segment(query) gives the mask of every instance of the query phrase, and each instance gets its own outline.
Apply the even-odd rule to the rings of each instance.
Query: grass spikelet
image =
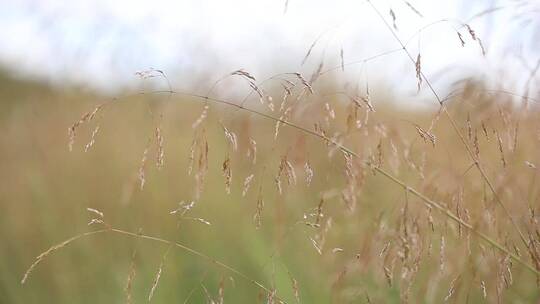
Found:
[[[325,106],[325,109],[327,113],[327,117],[328,117],[333,120],[334,118],[335,120],[335,112],[333,108],[332,108],[328,102],[326,102],[324,108]]]
[[[146,182],[145,169],[149,151],[151,142],[151,139],[149,139],[144,151],[143,154],[140,164],[138,172],[138,177],[140,184],[140,190],[143,190],[144,186]]]
[[[227,155],[222,165],[222,173],[225,178],[225,189],[227,194],[230,194],[231,192],[232,175],[232,171],[230,163],[230,157]]]
[[[225,280],[223,276],[222,276],[220,280],[219,286],[218,289],[218,299],[217,304],[223,304],[224,302],[224,296],[225,284]]]
[[[203,123],[207,117],[208,115],[209,106],[210,105],[206,104],[203,109],[203,110],[198,118],[192,125],[192,129],[197,129],[197,127]]]
[[[190,146],[190,155],[188,159],[188,175],[190,175],[192,174],[195,161],[195,153],[197,142],[196,138],[194,138]]]
[[[93,213],[97,215],[102,219],[104,218],[104,216],[103,212],[100,211],[96,209],[92,208],[87,208],[87,211]]]
[[[448,293],[444,299],[444,302],[448,302],[448,301],[454,294],[456,290],[456,284],[457,282],[460,278],[460,276],[459,276],[455,278],[451,281],[450,287],[448,291]]]
[[[253,218],[255,223],[256,229],[258,229],[261,227],[262,223],[262,214],[264,207],[264,201],[262,195],[262,186],[259,190],[259,192],[257,200],[256,211]]]
[[[464,25],[466,28],[468,32],[473,40],[477,40],[476,32],[469,26],[471,25],[465,24]]]
[[[69,151],[72,151],[76,136],[76,132],[79,127],[83,124],[87,123],[92,120],[93,120],[96,115],[102,108],[105,104],[104,103],[95,107],[93,110],[82,115],[80,119],[71,126],[68,129],[68,134],[69,140],[68,145]]]
[[[292,73],[292,75],[296,76],[301,82],[308,91],[312,94],[314,93],[314,91],[312,87],[308,81],[299,73],[295,72],[297,73]]]
[[[502,163],[503,167],[504,168],[505,168],[507,163],[506,162],[506,157],[505,159],[503,144],[502,139],[499,133],[500,132],[495,131],[496,139],[497,137],[498,146],[500,154],[500,159]]]
[[[344,249],[337,247],[336,247],[332,249],[332,253],[337,254],[335,253],[340,253],[344,252]]]
[[[297,303],[300,303],[299,286],[298,282],[294,277],[293,278],[289,272],[289,276],[290,276],[293,293],[294,296]]]
[[[396,22],[396,17],[395,13],[391,7],[389,10],[389,13],[392,19],[393,28],[397,31],[398,29]]]
[[[314,175],[314,172],[309,161],[306,161],[304,165],[305,179],[307,186],[310,186]]]
[[[240,70],[233,71],[230,75],[235,75],[240,76],[245,78],[249,81],[256,82],[256,78],[248,72],[242,69],[238,69]]]
[[[417,132],[424,141],[425,142],[430,142],[434,148],[435,146],[436,140],[436,136],[432,133],[421,128],[420,126],[415,124],[415,129],[416,127]]]
[[[422,54],[418,53],[417,58],[415,62],[416,75],[417,81],[417,88],[418,92],[420,91],[423,79],[422,77],[421,64],[421,55]]]
[[[85,146],[85,147],[84,151],[87,152],[93,146],[95,142],[95,138],[98,133],[100,127],[98,124],[93,131],[91,135],[91,139],[90,140]]]
[[[465,40],[463,38],[462,34],[458,31],[456,31],[456,33],[460,42],[462,47],[466,46],[465,45]]]
[[[478,134],[478,132],[475,128],[473,142],[474,152],[476,160],[478,160],[480,157],[480,148]]]
[[[464,24],[469,34],[474,41],[478,41],[477,42],[481,50],[483,56],[487,55],[485,49],[481,40],[477,35],[476,32],[472,29],[470,25],[466,24]]]
[[[392,288],[393,284],[393,271],[387,266],[383,266],[384,275],[387,283],[390,288]]]
[[[341,68],[344,73],[345,70],[345,65],[344,56],[344,52],[343,47],[341,47],[340,52],[340,56]]]
[[[195,175],[196,185],[196,194],[195,196],[198,200],[203,191],[204,187],[205,178],[208,171],[208,160],[209,146],[206,137],[205,133],[203,132],[200,139],[198,139],[199,151],[197,171]]]
[[[137,251],[135,250],[134,249],[131,259],[128,277],[127,276],[126,284],[124,290],[124,291],[126,295],[126,304],[131,304],[133,296],[132,293],[133,282],[136,274],[136,271],[135,266],[136,266],[135,262]]]
[[[445,237],[442,235],[441,234],[440,245],[439,266],[439,269],[440,273],[444,273],[445,267],[445,261],[446,257],[445,252],[446,244]]]
[[[254,176],[254,174],[251,174],[245,178],[243,187],[242,196],[244,197],[246,196],[251,184],[251,182]]]
[[[228,141],[229,144],[233,151],[236,151],[238,146],[237,141],[237,137],[235,133],[230,131],[223,125],[222,124],[223,131],[224,129],[225,136]]]
[[[378,145],[377,146],[377,153],[375,166],[378,168],[381,168],[383,164],[384,158],[382,144],[382,140],[380,140]]]
[[[293,166],[289,160],[288,160],[286,155],[282,158],[280,168],[280,171],[284,171],[286,175],[287,179],[288,185],[295,185],[297,181],[295,170]],[[282,169],[281,168],[284,168],[284,170]]]
[[[314,238],[310,237],[309,238],[313,246],[319,255],[322,255],[322,249],[318,242],[314,239]]]
[[[191,220],[202,223],[209,226],[212,224],[210,222],[202,218],[192,217],[183,217],[183,219],[190,220]]]
[[[485,124],[483,120],[481,123],[482,130],[487,141],[490,141],[490,138],[489,133]]]
[[[251,138],[249,140],[249,146],[246,154],[249,159],[250,157],[252,165],[253,164],[256,164],[257,156],[257,144],[255,140]]]
[[[87,208],[87,212],[88,211],[97,215],[99,217],[95,218],[92,218],[90,222],[89,221],[88,226],[95,224],[104,224],[104,214],[100,211],[96,209],[91,208]]]
[[[156,162],[156,166],[159,170],[163,167],[164,161],[164,140],[161,129],[160,127],[157,127],[155,131],[156,143],[157,147]]]
[[[280,117],[279,120],[276,121],[274,133],[274,140],[276,140],[279,134],[279,132],[280,128],[283,123],[284,122],[288,120],[290,115],[292,111],[292,107],[288,107]]]
[[[480,284],[481,292],[482,290],[482,295],[484,299],[487,299],[487,291],[485,281],[482,280]]]
[[[169,247],[165,253],[162,258],[157,272],[150,290],[148,298],[148,300],[150,303],[152,299],[158,285],[163,271],[164,263],[169,252],[171,247]]]

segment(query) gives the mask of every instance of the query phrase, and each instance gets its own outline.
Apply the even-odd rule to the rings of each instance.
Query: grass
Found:
[[[439,96],[422,70],[421,55],[412,56],[398,36],[393,35],[414,68],[419,88],[431,91],[436,101],[432,109],[409,109],[394,100],[382,99],[384,89],[363,83],[363,92],[343,89],[320,78],[327,71],[321,62],[312,78],[298,73],[284,73],[261,81],[245,70],[237,70],[215,82],[204,96],[174,91],[163,70],[150,70],[137,73],[144,81],[156,77],[165,81],[167,90],[128,95],[108,101],[90,94],[57,91],[29,84],[9,96],[20,101],[2,103],[0,150],[3,212],[0,224],[4,249],[0,254],[0,303],[34,303],[46,298],[61,303],[134,302],[285,303],[510,302],[537,302],[540,261],[538,150],[540,144],[537,100],[527,98],[516,104],[505,92],[487,91],[477,84],[465,83],[465,89],[448,98]],[[231,81],[245,81],[251,90],[245,99],[219,99],[219,87]],[[481,43],[471,26],[461,25],[473,41]],[[306,53],[307,60],[317,40]],[[387,19],[374,7],[384,23]],[[383,55],[363,60],[379,60]],[[385,25],[394,34],[391,23]]]

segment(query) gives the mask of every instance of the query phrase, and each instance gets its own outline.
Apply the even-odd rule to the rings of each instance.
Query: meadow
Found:
[[[341,86],[328,77],[318,79],[325,72],[322,65],[310,76],[292,72],[261,79],[241,68],[210,84],[206,93],[177,92],[163,71],[152,69],[137,73],[142,82],[156,82],[161,86],[111,98],[79,88],[58,88],[2,75],[0,94],[0,237],[0,303],[394,303],[536,303],[540,298],[540,228],[538,217],[540,198],[540,121],[539,100],[507,91],[489,89],[480,81],[465,80],[449,96],[439,96],[422,70],[421,54],[411,54],[403,47],[403,55],[411,58],[411,77],[418,80],[418,88],[431,92],[427,106],[413,108],[389,92],[388,83],[362,83],[361,87]],[[457,37],[485,50],[470,27],[464,24]],[[234,84],[246,85],[243,92],[223,96],[221,88]]]

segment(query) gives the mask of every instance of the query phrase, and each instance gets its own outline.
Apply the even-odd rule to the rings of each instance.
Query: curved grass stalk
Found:
[[[38,265],[48,256],[58,250],[80,239],[91,236],[104,233],[115,233],[120,235],[162,243],[179,248],[195,256],[199,257],[228,271],[238,276],[254,285],[269,294],[274,292],[258,281],[251,278],[247,275],[233,267],[226,264],[203,253],[176,241],[171,241],[161,238],[153,236],[131,232],[111,227],[99,230],[84,233],[77,235],[49,248],[49,249],[37,256],[34,262],[25,273],[21,282],[21,284],[25,284],[29,276],[35,268]],[[280,301],[285,304],[288,302],[276,297]]]

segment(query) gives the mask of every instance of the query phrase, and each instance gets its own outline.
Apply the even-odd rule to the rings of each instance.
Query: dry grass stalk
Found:
[[[303,66],[309,57],[312,51],[321,37],[323,36],[321,35],[315,39],[310,46],[301,63]]]
[[[409,1],[404,1],[404,2],[406,5],[407,6],[416,14],[420,17],[422,18],[424,17],[420,12],[420,11],[415,8]]]
[[[21,284],[25,284],[28,278],[35,268],[37,266],[46,258],[58,250],[65,247],[70,244],[79,239],[92,235],[108,231],[108,229],[100,230],[88,232],[81,234],[77,235],[51,247],[47,250],[35,258],[35,260],[27,270],[24,275],[21,281]]]
[[[317,80],[321,74],[322,70],[324,66],[324,61],[321,61],[318,66],[317,68],[312,75],[309,82],[310,86],[312,86]]]

